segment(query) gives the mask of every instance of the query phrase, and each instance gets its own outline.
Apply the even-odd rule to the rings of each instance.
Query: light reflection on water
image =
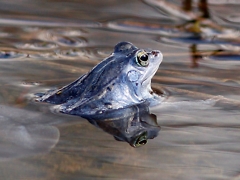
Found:
[[[167,1],[169,6],[167,10],[156,0],[144,1],[109,1],[98,3],[94,1],[69,1],[63,4],[56,1],[41,3],[34,1],[29,4],[6,1],[0,3],[1,17],[0,38],[0,80],[1,84],[0,95],[1,106],[0,111],[0,148],[0,174],[3,179],[155,179],[238,179],[240,162],[239,155],[240,145],[239,119],[240,98],[239,55],[238,10],[239,6],[232,1],[226,1],[225,5],[217,1],[209,0],[209,7],[212,17],[206,21],[194,21],[186,23],[184,13],[178,16],[170,11],[172,6],[176,4],[180,5],[180,1]],[[157,138],[148,141],[146,145],[140,148],[133,148],[125,142],[116,141],[112,136],[93,126],[82,118],[53,113],[49,105],[33,102],[33,94],[64,86],[88,71],[96,64],[111,53],[114,45],[120,41],[129,41],[141,48],[159,49],[164,55],[163,62],[153,79],[154,87],[163,87],[169,92],[169,98],[160,106],[150,110],[157,115],[157,122],[161,129]],[[39,142],[38,146],[29,146],[29,144]],[[195,14],[188,13],[187,19]],[[10,148],[16,151],[6,151]]]

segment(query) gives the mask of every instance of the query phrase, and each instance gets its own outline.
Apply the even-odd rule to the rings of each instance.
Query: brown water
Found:
[[[181,12],[181,1],[171,0],[162,6],[163,1],[157,0],[132,1],[120,0],[84,1],[78,0],[62,1],[54,0],[50,1],[26,0],[17,2],[9,0],[0,2],[0,125],[0,179],[8,180],[73,179],[178,179],[188,180],[203,179],[235,180],[240,178],[240,76],[240,35],[238,30],[240,18],[238,1],[225,0],[219,1],[209,0],[208,9],[210,13],[210,17],[199,20],[199,10],[195,2],[190,13]],[[164,88],[168,93],[168,98],[162,105],[150,110],[157,115],[157,122],[161,129],[158,136],[140,148],[132,148],[128,143],[116,141],[112,136],[95,127],[85,120],[79,117],[69,116],[51,112],[51,105],[38,103],[33,100],[33,94],[66,85],[88,71],[96,64],[110,54],[115,44],[121,41],[129,41],[141,48],[148,48],[159,49],[164,55],[163,62],[153,80],[154,86]],[[188,19],[196,21],[187,24]]]

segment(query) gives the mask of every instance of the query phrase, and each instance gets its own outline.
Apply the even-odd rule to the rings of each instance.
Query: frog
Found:
[[[128,106],[145,102],[149,103],[149,106],[154,106],[158,105],[162,102],[163,97],[154,92],[151,87],[151,82],[152,78],[157,71],[162,61],[163,57],[162,53],[158,50],[149,50],[141,49],[129,42],[123,41],[116,44],[112,53],[98,64],[94,68],[71,83],[59,89],[50,91],[42,95],[38,100],[39,101],[55,104],[56,109],[61,112],[66,114],[77,115],[83,117],[104,113],[113,110],[123,108]]]

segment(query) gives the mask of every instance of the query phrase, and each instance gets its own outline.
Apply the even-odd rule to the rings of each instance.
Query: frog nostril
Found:
[[[151,53],[155,56],[157,56],[159,52],[157,51],[152,51]]]

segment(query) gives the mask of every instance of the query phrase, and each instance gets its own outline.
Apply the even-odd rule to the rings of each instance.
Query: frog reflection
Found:
[[[92,124],[102,129],[106,132],[114,136],[115,139],[119,141],[125,141],[129,143],[133,147],[139,147],[145,145],[149,139],[155,138],[160,130],[160,126],[157,123],[157,119],[155,115],[149,113],[149,109],[147,103],[143,103],[134,105],[123,108],[113,110],[105,113],[101,115],[97,115],[89,116],[86,119]]]

